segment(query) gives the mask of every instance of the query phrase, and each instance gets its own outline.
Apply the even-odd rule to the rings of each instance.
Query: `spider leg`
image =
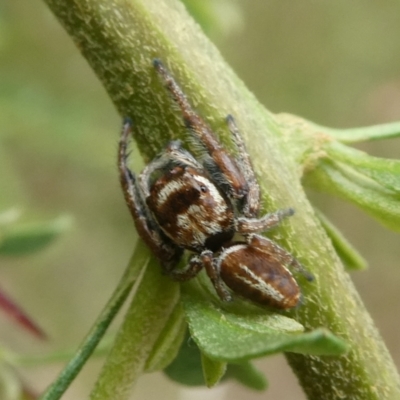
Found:
[[[289,208],[287,209],[282,209],[272,213],[269,213],[259,219],[255,218],[237,217],[235,220],[235,228],[237,232],[243,235],[253,234],[259,232],[264,232],[273,228],[279,225],[284,218],[291,216],[295,213],[293,208]]]
[[[231,133],[238,152],[237,161],[240,169],[248,185],[249,189],[243,201],[242,210],[243,214],[247,217],[253,217],[257,216],[260,208],[260,190],[251,161],[244,142],[234,119],[232,115],[228,115],[226,118],[227,125]]]
[[[180,270],[173,270],[168,272],[168,275],[173,279],[177,281],[183,282],[191,279],[195,277],[201,270],[204,267],[219,297],[224,301],[231,301],[232,298],[228,290],[220,277],[217,265],[213,257],[213,253],[209,250],[205,250],[199,255],[193,255],[190,259],[188,266],[184,269]]]
[[[208,124],[197,114],[190,104],[186,96],[169,72],[159,60],[156,58],[153,62],[154,67],[161,77],[165,86],[172,96],[173,99],[179,107],[185,124],[192,134],[193,138],[206,150],[212,161],[212,167],[210,168],[217,177],[217,181],[221,182],[222,186],[226,186],[231,196],[236,199],[242,199],[248,193],[248,185],[243,175],[236,164],[234,160],[218,141]]]
[[[303,275],[308,281],[314,281],[314,276],[304,268],[302,264],[291,254],[287,251],[271,240],[262,236],[258,235],[249,235],[247,239],[249,245],[253,246],[257,248],[262,248],[270,254],[274,258],[282,264],[289,268],[290,268]]]
[[[222,301],[231,301],[232,298],[228,290],[222,280],[219,274],[217,263],[216,263],[212,252],[208,250],[204,250],[200,255],[193,255],[190,259],[188,266],[184,269],[180,270],[173,270],[168,272],[168,275],[173,279],[177,281],[182,282],[189,280],[195,277],[201,270],[204,267],[218,295]]]
[[[132,131],[132,120],[125,118],[121,136],[119,143],[118,162],[120,180],[126,203],[132,215],[135,225],[140,237],[144,240],[147,245],[156,256],[160,260],[164,270],[170,270],[179,260],[182,253],[182,250],[165,239],[158,228],[156,223],[151,215],[147,210],[143,195],[137,182],[136,177],[127,166],[127,145],[129,137]]]
[[[201,259],[196,255],[194,255],[190,258],[189,263],[185,269],[175,269],[167,272],[168,275],[173,279],[177,281],[182,282],[189,280],[193,278],[200,272],[203,267],[203,263]]]
[[[209,277],[217,293],[221,300],[226,301],[231,301],[232,297],[222,280],[219,271],[218,264],[214,258],[213,254],[210,250],[206,250],[201,253],[200,258],[205,269],[207,274]]]

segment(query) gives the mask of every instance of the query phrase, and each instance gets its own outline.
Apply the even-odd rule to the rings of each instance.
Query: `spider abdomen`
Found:
[[[295,307],[300,303],[301,296],[299,287],[296,281],[288,269],[281,264],[274,256],[267,247],[259,246],[254,246],[244,243],[238,243],[229,247],[221,254],[220,269],[220,275],[225,284],[233,291],[238,294],[247,299],[260,304],[282,309],[287,309]]]
[[[232,205],[222,194],[206,175],[192,168],[176,166],[155,181],[150,190],[150,196],[147,200],[148,207],[152,212],[164,233],[178,245],[190,250],[197,251],[205,247],[215,251],[232,238],[234,233],[234,217]]]

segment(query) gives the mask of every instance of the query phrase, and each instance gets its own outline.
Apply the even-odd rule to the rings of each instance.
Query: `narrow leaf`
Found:
[[[185,321],[182,307],[180,303],[178,303],[175,308],[152,350],[150,355],[147,359],[144,372],[148,373],[162,370],[168,366],[176,357],[184,339],[187,329],[187,325]]]
[[[336,129],[325,127],[320,126],[316,124],[309,122],[320,131],[327,133],[333,137],[337,140],[343,143],[353,143],[367,141],[377,140],[400,137],[400,122],[395,122],[384,124],[365,127],[345,129]]]
[[[19,256],[29,254],[41,250],[49,244],[63,232],[71,226],[71,218],[67,216],[61,216],[51,221],[36,223],[29,223],[12,225],[2,232],[0,238],[0,255],[9,256]]]
[[[204,354],[201,354],[201,359],[204,378],[207,387],[211,388],[217,384],[221,380],[225,373],[227,368],[227,363],[212,359],[208,357]]]
[[[389,190],[383,187],[377,182],[355,170],[352,167],[339,162],[328,159],[320,160],[318,167],[307,175],[304,182],[313,188],[330,193],[334,194],[346,200],[351,201],[386,226],[396,231],[400,231],[400,194],[396,194]]]
[[[338,255],[341,259],[345,267],[349,270],[365,270],[368,266],[366,261],[361,255],[348,241],[343,235],[328,219],[324,214],[317,210],[315,210],[318,217],[327,234],[330,238],[335,249]]]
[[[21,398],[22,390],[22,385],[20,381],[16,375],[7,367],[3,365],[0,365],[0,399],[9,400],[18,400]]]
[[[400,194],[400,160],[387,159],[371,156],[364,152],[341,144],[336,142],[331,142],[327,148],[328,154],[333,160],[338,161],[351,166],[360,173],[372,179],[380,185],[387,189]]]
[[[263,372],[256,368],[252,362],[248,361],[244,361],[240,363],[228,364],[228,368],[225,377],[235,379],[245,386],[246,386],[254,390],[262,391],[267,389],[268,385],[268,382]]]
[[[10,208],[0,213],[0,229],[4,229],[6,226],[16,222],[20,218],[22,213],[20,209],[18,208]]]
[[[200,1],[196,0],[182,0],[188,11],[208,35],[215,37],[222,36],[237,30],[241,25],[241,11],[238,4],[235,2],[223,0],[204,0]]]
[[[40,339],[45,339],[46,335],[42,329],[34,322],[32,318],[28,316],[26,312],[17,304],[10,298],[0,289],[0,309],[12,320],[28,332]]]
[[[176,358],[173,361],[173,362],[164,369],[164,373],[172,380],[186,386],[200,386],[205,385],[201,360],[201,354],[197,346],[188,334],[185,340],[184,340]]]
[[[205,386],[205,377],[203,372],[205,365],[203,358],[198,347],[188,334],[185,340],[184,340],[177,356],[173,362],[164,370],[165,374],[171,379],[181,384],[188,386]],[[227,364],[227,369],[225,374],[221,380],[234,379],[244,385],[256,390],[263,390],[268,386],[264,374],[254,367],[252,363],[248,361],[232,364]],[[209,374],[207,370],[206,374]]]

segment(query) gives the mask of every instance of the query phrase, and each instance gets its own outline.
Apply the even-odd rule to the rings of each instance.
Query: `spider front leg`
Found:
[[[287,209],[282,209],[272,213],[269,213],[264,216],[260,218],[255,218],[239,217],[235,219],[235,230],[243,235],[247,235],[255,233],[264,232],[269,230],[279,225],[284,218],[291,216],[295,213],[293,208],[289,208]]]
[[[257,216],[260,208],[260,190],[251,161],[244,142],[234,119],[232,115],[228,115],[226,119],[228,127],[231,133],[238,152],[237,161],[240,169],[248,185],[249,189],[243,201],[242,208],[243,214],[247,217],[253,217]]]
[[[183,269],[174,269],[166,273],[173,279],[179,282],[184,282],[196,277],[203,267],[203,263],[201,259],[197,255],[193,255],[190,259],[188,265]]]
[[[165,86],[172,96],[173,99],[179,107],[183,116],[184,123],[191,133],[193,138],[206,150],[210,158],[207,162],[209,168],[216,177],[216,180],[226,187],[231,196],[236,199],[242,199],[248,193],[248,185],[245,178],[239,169],[235,161],[218,141],[208,124],[197,114],[190,104],[187,98],[178,84],[159,59],[155,59],[153,62],[154,67],[161,77]]]
[[[214,287],[217,293],[221,300],[226,301],[231,301],[232,298],[228,290],[220,277],[216,261],[215,260],[212,251],[208,250],[204,250],[200,255],[194,255],[190,258],[188,266],[184,269],[180,270],[176,269],[167,273],[173,279],[177,281],[182,282],[189,280],[193,278],[204,268]]]
[[[220,299],[224,301],[231,301],[232,297],[222,280],[220,274],[217,261],[215,260],[211,251],[206,250],[202,252],[201,257],[202,262],[207,273]]]
[[[136,176],[132,173],[127,164],[128,153],[127,152],[129,137],[132,131],[132,122],[129,118],[125,118],[119,143],[118,160],[118,165],[121,185],[125,200],[132,216],[139,235],[150,249],[160,261],[164,270],[168,271],[176,265],[184,251],[171,243],[163,236],[158,228],[156,223],[145,205],[144,197],[141,189],[137,182]]]

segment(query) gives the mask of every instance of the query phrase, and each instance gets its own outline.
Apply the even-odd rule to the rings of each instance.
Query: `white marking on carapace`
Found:
[[[205,177],[200,175],[195,175],[197,176],[192,177],[197,181],[206,186],[210,193],[216,204],[214,208],[214,213],[218,215],[224,215],[226,211],[227,207],[226,201],[225,200],[221,195],[216,187],[209,179]]]
[[[180,230],[181,235],[184,239],[188,238],[190,240],[184,240],[185,244],[188,245],[187,241],[190,241],[192,245],[197,245],[204,244],[207,238],[206,234],[200,230],[198,224],[194,224],[187,212],[177,215],[177,225]],[[177,239],[175,236],[174,240],[176,241]]]
[[[204,216],[207,211],[204,207],[196,205],[192,205],[183,213],[177,215],[176,224],[180,229],[183,237],[192,236],[197,245],[204,244],[208,236],[218,233],[222,231],[221,226],[218,220],[211,221],[207,221]]]
[[[165,203],[171,194],[176,192],[178,191],[187,184],[186,182],[180,179],[178,180],[172,180],[165,185],[160,191],[158,194],[157,200],[157,204],[160,208]]]
[[[208,234],[212,235],[222,231],[220,222],[225,220],[225,216],[220,216],[219,214],[215,215],[215,208],[211,210],[215,220],[209,221],[206,219],[208,211],[205,207],[193,204],[188,208],[187,213],[189,217],[192,221],[196,221],[198,226],[204,230]]]

